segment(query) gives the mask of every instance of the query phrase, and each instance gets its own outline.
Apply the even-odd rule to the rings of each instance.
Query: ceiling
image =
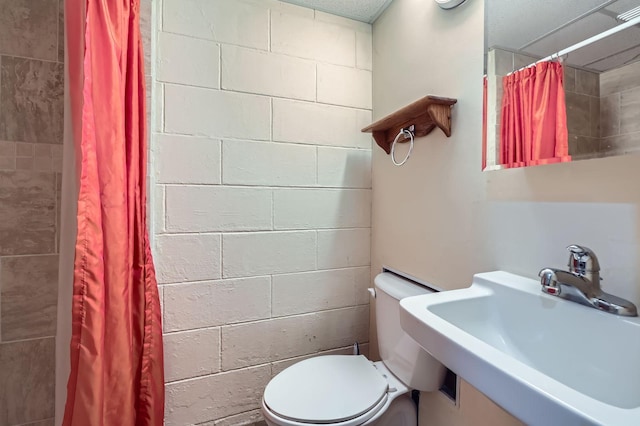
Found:
[[[282,0],[286,2],[306,7],[368,23],[373,23],[377,18],[386,8],[390,4],[392,0]]]
[[[486,8],[487,47],[497,47],[539,58],[548,56],[572,45],[625,22],[615,19],[619,14],[640,6],[640,0],[485,0]],[[565,61],[570,65],[601,72],[620,67],[632,62],[640,60],[640,27],[634,26],[570,53]]]

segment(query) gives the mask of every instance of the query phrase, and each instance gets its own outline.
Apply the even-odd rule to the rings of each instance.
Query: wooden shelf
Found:
[[[389,154],[391,150],[391,145],[401,129],[414,125],[415,129],[414,133],[415,137],[427,136],[435,127],[439,127],[443,131],[448,138],[451,134],[451,124],[450,115],[452,106],[458,101],[456,99],[440,97],[428,95],[379,120],[361,130],[366,133],[372,133],[377,144]],[[398,142],[408,142],[407,138]]]

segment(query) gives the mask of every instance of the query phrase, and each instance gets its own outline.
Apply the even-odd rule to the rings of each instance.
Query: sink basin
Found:
[[[404,298],[401,302],[401,325],[404,330],[437,359],[522,421],[531,425],[640,425],[640,322],[638,318],[621,317],[542,293],[538,281],[504,272],[499,271],[475,275],[470,288]]]

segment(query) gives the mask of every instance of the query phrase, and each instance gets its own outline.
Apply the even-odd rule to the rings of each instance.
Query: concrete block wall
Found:
[[[156,11],[154,96],[156,112],[152,147],[154,252],[164,311],[166,390],[166,424],[240,425],[260,422],[259,404],[264,387],[273,375],[302,358],[323,353],[349,353],[355,340],[367,351],[369,312],[371,196],[371,138],[359,130],[371,122],[372,49],[370,25],[271,0],[161,0]]]

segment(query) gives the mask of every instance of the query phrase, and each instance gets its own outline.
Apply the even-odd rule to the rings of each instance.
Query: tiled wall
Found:
[[[157,119],[151,160],[155,171],[155,261],[164,307],[166,390],[166,424],[238,425],[260,422],[259,405],[264,387],[272,376],[294,362],[311,354],[351,351],[352,342],[368,342],[369,312],[367,288],[370,284],[371,138],[359,131],[371,121],[371,26],[273,0],[165,0],[159,5],[155,80]]]
[[[601,151],[611,155],[618,155],[640,151],[640,62],[635,62],[624,67],[600,74],[600,88],[601,102],[600,106],[601,120]]]
[[[564,72],[565,101],[566,106],[569,143],[569,153],[573,160],[586,159],[601,156],[600,149],[600,121],[599,74],[566,66]]]
[[[574,160],[602,156],[600,145],[600,97],[599,78],[598,74],[570,67],[565,66],[564,82],[569,142],[569,152]],[[488,82],[489,86],[488,103],[488,147],[497,146],[496,142],[499,138],[502,94],[502,77],[513,71],[533,63],[536,58],[499,49],[494,49],[489,52],[488,59]],[[489,148],[488,153],[489,158],[495,162],[500,153]],[[495,128],[495,133],[490,131]]]
[[[58,258],[57,240],[63,123],[63,0],[0,0],[0,425],[53,425],[54,407],[54,385]]]

